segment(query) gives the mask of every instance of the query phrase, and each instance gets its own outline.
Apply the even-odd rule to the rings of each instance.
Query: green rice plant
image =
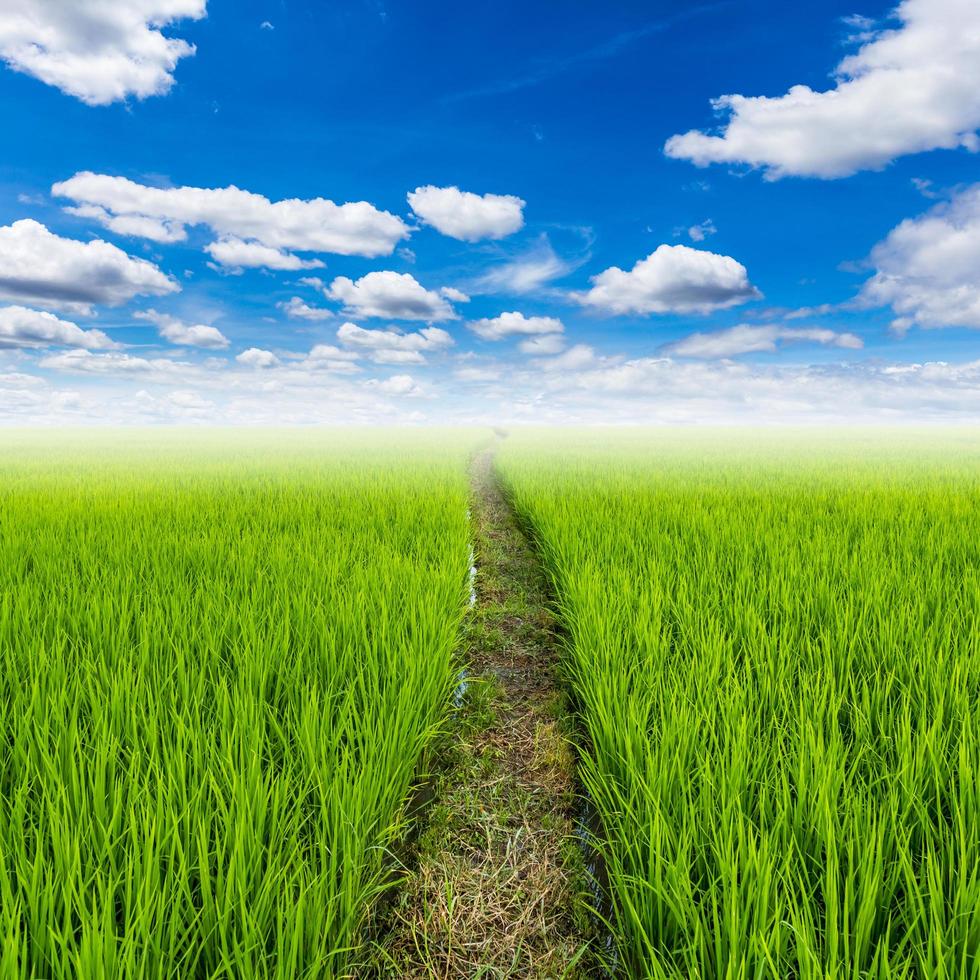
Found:
[[[980,433],[964,430],[911,432],[699,433],[690,431],[514,436],[504,444],[498,464],[512,501],[539,541],[566,631],[565,668],[583,722],[582,778],[598,812],[618,967],[628,977],[713,979],[980,978]]]
[[[5,978],[328,977],[350,974],[373,902],[391,880],[388,848],[401,833],[405,803],[422,756],[445,716],[455,677],[454,646],[468,595],[467,435],[386,438],[368,433],[154,434],[137,431],[86,436],[7,432],[0,439],[0,976]]]

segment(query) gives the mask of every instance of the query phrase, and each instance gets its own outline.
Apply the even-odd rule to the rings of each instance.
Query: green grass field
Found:
[[[980,440],[975,432],[891,433],[885,430],[857,435],[669,432],[511,439],[498,459],[516,509],[532,528],[555,586],[565,627],[567,674],[580,712],[585,744],[580,773],[598,809],[620,967],[628,976],[686,978],[966,978],[980,975]]]
[[[379,911],[406,828],[406,804],[443,736],[450,739],[470,581],[469,459],[491,437],[484,432],[132,432],[72,433],[4,432],[0,438],[0,978],[326,978],[364,975]],[[608,878],[599,941],[616,976],[708,980],[957,980],[980,976],[980,434],[967,429],[725,433],[688,430],[518,433],[496,441],[496,471],[552,582],[561,630],[562,671],[578,727],[578,780],[596,808],[595,842]],[[537,611],[517,606],[507,615],[533,624]]]
[[[0,453],[0,976],[5,978],[316,977],[344,974],[386,872],[385,848],[394,840],[420,759],[442,719],[455,678],[454,648],[468,593],[466,437],[406,439],[277,434],[262,438],[184,434],[51,437],[28,433],[4,436]]]

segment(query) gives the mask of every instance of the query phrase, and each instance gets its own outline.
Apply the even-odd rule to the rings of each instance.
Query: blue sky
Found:
[[[6,141],[0,172],[0,420],[7,422],[446,422],[967,420],[980,410],[980,9],[973,0],[791,4],[770,2],[557,4],[262,0],[122,0],[110,6],[17,0],[0,17],[0,109]]]

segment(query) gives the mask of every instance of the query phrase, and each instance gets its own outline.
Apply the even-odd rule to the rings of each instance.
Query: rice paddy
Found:
[[[980,580],[980,439],[972,432],[897,434],[881,430],[843,439],[839,434],[758,435],[677,433],[526,439],[506,444],[499,463],[514,505],[533,530],[552,578],[566,631],[566,671],[584,728],[580,774],[599,814],[598,846],[606,866],[615,967],[626,976],[661,978],[963,978],[980,976]]]
[[[73,435],[7,431],[0,440],[0,978],[257,978],[437,975],[429,960],[411,963],[411,949],[387,970],[371,957],[387,894],[426,895],[397,868],[414,788],[454,738],[467,615],[470,635],[492,612],[514,636],[530,628],[550,644],[552,618],[522,585],[509,605],[470,611],[474,506],[467,468],[488,433],[130,432]],[[600,859],[598,937],[568,957],[576,975],[712,980],[980,979],[980,435],[965,430],[763,433],[670,431],[518,433],[496,441],[496,475],[551,581],[561,647],[559,680],[570,696],[577,785]],[[443,777],[482,825],[498,827],[516,867],[522,840],[560,824],[507,830],[516,802],[494,788],[524,782],[521,759],[541,756],[536,738],[514,752],[498,711],[491,737],[467,728],[468,743],[499,746],[479,758],[487,795]],[[546,976],[556,950],[524,946],[516,968],[441,975]],[[452,940],[468,951],[510,927],[503,919]],[[463,893],[437,896],[459,922],[476,921]],[[419,947],[439,910],[411,907]],[[479,580],[477,593],[502,594],[515,583]],[[548,913],[582,919],[570,896]],[[524,897],[513,902],[513,916],[528,918]],[[532,799],[521,812],[552,812]],[[535,729],[560,730],[542,714]]]
[[[348,973],[375,901],[389,877],[386,850],[399,834],[404,807],[423,755],[443,720],[455,678],[454,645],[468,595],[465,438],[406,440],[278,434],[264,437],[123,434],[57,438],[35,434],[5,435],[0,456],[0,975],[5,978],[330,977]]]

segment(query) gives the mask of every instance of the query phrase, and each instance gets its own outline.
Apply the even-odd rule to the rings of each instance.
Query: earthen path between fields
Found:
[[[558,677],[555,620],[549,608],[546,577],[495,476],[492,449],[477,455],[472,465],[471,513],[476,567],[475,596],[465,633],[467,669],[460,688],[458,727],[445,754],[417,846],[414,867],[389,913],[390,926],[379,940],[379,965],[371,975],[393,977],[557,978],[578,976],[584,966],[588,917],[583,910],[584,866],[575,831],[578,802],[567,705]]]

